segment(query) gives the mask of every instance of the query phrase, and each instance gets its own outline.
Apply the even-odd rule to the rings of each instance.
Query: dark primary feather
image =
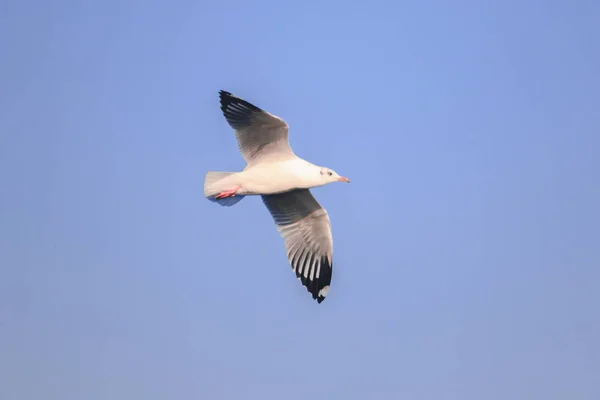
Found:
[[[252,123],[252,119],[254,112],[263,113],[264,111],[258,107],[226,91],[221,90],[219,93],[220,97],[221,109],[227,121],[233,129],[239,129],[248,126]]]

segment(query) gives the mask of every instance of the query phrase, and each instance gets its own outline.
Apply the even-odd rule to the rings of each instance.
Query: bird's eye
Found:
[[[331,176],[332,176],[332,172],[330,171],[328,171],[328,175]]]

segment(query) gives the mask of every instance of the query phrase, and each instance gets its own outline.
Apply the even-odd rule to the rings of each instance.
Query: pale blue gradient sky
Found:
[[[151,1],[55,2],[7,0],[0,5],[0,392],[1,400],[317,399],[596,400],[600,398],[600,29],[599,1],[421,1],[403,2]],[[299,155],[350,177],[353,184],[334,184],[313,191],[331,215],[335,240],[334,283],[326,301],[318,305],[292,275],[280,237],[260,199],[248,198],[232,208],[223,208],[202,198],[203,179],[207,170],[237,170],[245,165],[219,108],[217,90],[228,90],[289,121],[293,146]]]

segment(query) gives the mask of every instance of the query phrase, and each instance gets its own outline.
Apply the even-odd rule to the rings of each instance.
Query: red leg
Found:
[[[240,188],[240,186],[237,186],[237,187],[231,190],[221,192],[214,198],[218,199],[221,199],[229,197],[233,197]]]

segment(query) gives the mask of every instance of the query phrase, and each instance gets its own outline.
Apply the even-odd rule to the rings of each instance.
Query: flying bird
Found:
[[[259,195],[270,213],[279,232],[284,240],[288,259],[296,276],[317,302],[321,303],[327,296],[331,284],[333,263],[333,241],[328,213],[313,196],[309,189],[335,182],[351,182],[348,178],[341,176],[332,169],[316,165],[297,156],[289,144],[289,125],[282,119],[222,89],[219,93],[222,112],[230,127],[234,129],[240,151],[247,164],[242,172],[229,172],[209,171],[205,176],[204,194],[208,199],[223,206],[232,206],[247,196]]]

